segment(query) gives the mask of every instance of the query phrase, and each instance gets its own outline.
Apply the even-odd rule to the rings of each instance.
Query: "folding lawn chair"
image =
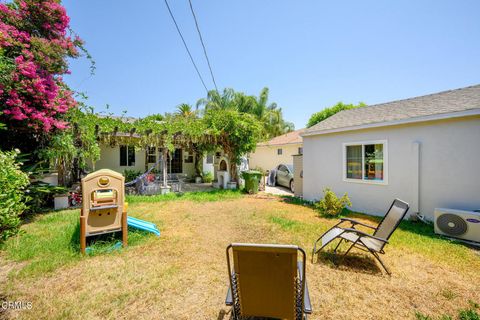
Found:
[[[409,208],[409,204],[399,199],[395,199],[386,214],[377,227],[370,226],[352,219],[344,218],[338,223],[318,238],[314,245],[312,257],[312,264],[315,255],[331,242],[336,239],[340,239],[334,250],[335,255],[338,248],[343,241],[352,243],[348,249],[343,255],[344,258],[353,247],[369,252],[377,259],[388,274],[391,274],[381,259],[379,254],[384,254],[384,246],[387,244],[390,237],[405,216]],[[373,234],[369,234],[355,228],[358,225],[363,226],[375,230]],[[352,224],[346,228],[339,226],[345,222]],[[321,246],[317,251],[317,245],[321,240]]]
[[[233,243],[228,246],[226,250],[227,256],[228,272],[230,284],[225,302],[227,306],[232,306],[232,315],[234,320],[252,317],[262,317],[295,320],[307,319],[307,314],[312,312],[305,273],[306,254],[302,248],[292,245],[247,244]],[[298,251],[302,256],[301,261],[298,260]],[[233,264],[230,258],[233,257]]]

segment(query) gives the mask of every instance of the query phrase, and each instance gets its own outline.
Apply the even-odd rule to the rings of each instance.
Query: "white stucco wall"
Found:
[[[294,178],[294,195],[297,197],[302,197],[303,195],[303,155],[295,155],[291,158],[293,158]]]
[[[434,208],[441,207],[471,210],[480,208],[480,116],[448,120],[427,122],[414,124],[312,136],[304,136],[304,175],[303,195],[306,200],[317,200],[321,198],[323,189],[328,186],[339,195],[347,192],[352,202],[352,210],[372,214],[383,215],[395,197],[410,202],[412,212],[418,211],[432,221]],[[343,143],[368,141],[369,140],[387,140],[388,148],[388,184],[382,185],[343,181]]]
[[[208,172],[212,174],[213,177],[214,175],[214,159],[215,155],[214,154],[210,154],[211,158],[212,156],[212,161],[211,163],[207,163],[207,155],[204,156],[202,160],[202,169],[203,173],[207,173]]]
[[[274,168],[280,164],[293,164],[293,160],[292,156],[298,154],[298,148],[303,146],[300,142],[299,144],[289,144],[269,146],[257,146],[256,150],[249,155],[249,166],[251,169],[260,168],[265,171],[270,170]],[[278,155],[277,152],[278,149],[282,149],[282,155]]]

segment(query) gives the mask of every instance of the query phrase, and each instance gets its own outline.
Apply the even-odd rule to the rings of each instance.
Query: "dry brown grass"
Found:
[[[334,224],[335,220],[319,218],[313,210],[307,207],[283,202],[277,198],[263,197],[246,197],[241,199],[217,202],[195,202],[187,201],[131,204],[130,211],[131,215],[162,224],[161,237],[116,253],[85,258],[42,276],[16,279],[12,278],[0,286],[8,300],[33,301],[33,310],[9,312],[9,316],[28,319],[58,319],[71,318],[94,319],[230,319],[229,309],[224,304],[227,282],[225,247],[232,242],[285,243],[298,244],[309,252],[316,237],[328,227]],[[469,299],[480,302],[480,258],[471,250],[460,245],[448,244],[452,255],[444,258],[429,248],[411,247],[399,240],[411,236],[408,231],[399,230],[393,237],[393,244],[387,247],[385,258],[393,273],[391,277],[383,275],[371,257],[357,254],[337,267],[324,258],[315,264],[307,263],[307,276],[314,312],[310,319],[395,319],[414,318],[415,310],[432,315],[453,314],[460,308],[466,307]],[[425,238],[425,246],[430,246],[431,241]]]

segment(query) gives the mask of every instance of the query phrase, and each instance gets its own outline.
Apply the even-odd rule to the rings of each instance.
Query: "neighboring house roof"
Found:
[[[305,131],[304,136],[344,131],[414,122],[442,119],[471,115],[476,115],[480,114],[480,85],[476,85],[468,87],[396,101],[347,110],[342,111],[324,120],[309,128]]]
[[[295,131],[294,131],[275,137],[268,141],[256,144],[258,145],[256,146],[268,146],[279,145],[294,144],[298,144],[303,142],[301,135],[306,129],[300,129]]]

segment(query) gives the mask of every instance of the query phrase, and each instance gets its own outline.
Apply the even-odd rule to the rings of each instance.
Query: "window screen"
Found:
[[[383,144],[371,144],[367,145],[364,145],[364,180],[383,180],[383,175],[384,171],[383,168],[384,164],[383,151]]]
[[[353,146],[346,146],[346,177],[349,179],[362,179],[362,145],[357,145]]]
[[[356,179],[366,181],[384,181],[384,168],[385,162],[384,153],[385,147],[383,143],[363,143],[365,144],[351,145],[347,145],[345,152],[345,162],[346,173],[345,178],[350,179]]]

